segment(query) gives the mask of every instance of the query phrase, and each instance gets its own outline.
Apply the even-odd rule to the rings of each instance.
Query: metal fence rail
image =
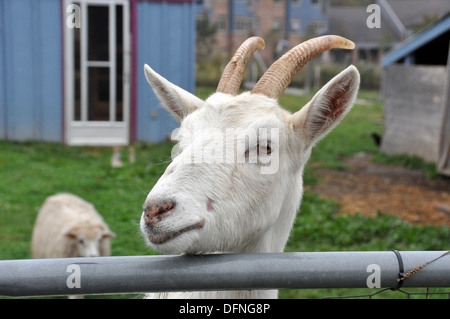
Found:
[[[450,287],[450,255],[443,251],[402,251],[396,255],[392,250],[379,252],[310,252],[288,253],[161,256],[138,256],[52,259],[6,260],[0,262],[0,296],[55,296],[59,295],[135,293],[171,291],[258,289],[337,288],[394,288],[398,286],[399,271],[406,271],[427,265],[401,282],[403,287]]]

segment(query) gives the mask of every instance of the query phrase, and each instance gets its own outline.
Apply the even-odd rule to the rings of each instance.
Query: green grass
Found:
[[[170,150],[173,145],[169,143],[148,146],[138,145],[136,165],[127,164],[121,169],[114,169],[110,167],[111,148],[94,148],[68,147],[63,145],[31,142],[23,143],[14,143],[0,142],[0,228],[0,259],[30,258],[29,244],[33,223],[39,208],[46,197],[57,192],[70,192],[78,195],[93,203],[118,236],[114,240],[112,254],[117,255],[125,255],[148,254],[149,252],[139,237],[138,228],[139,219],[142,212],[142,205],[148,192],[165,169],[170,158]]]
[[[441,177],[437,172],[435,164],[426,162],[418,156],[404,155],[395,155],[391,156],[381,153],[376,153],[372,159],[373,162],[385,164],[385,165],[400,166],[411,169],[424,171],[428,178],[433,179],[439,178]]]
[[[71,147],[58,144],[33,142],[15,143],[0,141],[0,259],[14,259],[31,258],[30,242],[33,225],[39,208],[46,197],[58,192],[72,192],[93,203],[117,236],[112,242],[112,254],[116,256],[155,254],[145,246],[138,229],[139,220],[142,210],[141,206],[147,194],[163,172],[170,161],[171,142],[153,145],[136,144],[136,163],[129,164],[124,150],[124,168],[114,169],[110,166],[111,148]],[[437,250],[448,249],[449,227],[414,226],[388,214],[380,213],[375,217],[356,215],[336,215],[340,205],[307,191],[287,246],[286,251],[345,251],[368,250]],[[338,127],[316,146],[305,173],[305,183],[314,183],[316,179],[312,166],[346,168],[342,158],[363,151],[378,156],[378,151],[370,138],[370,131],[381,132],[382,106],[371,93],[361,92],[366,99],[373,100],[370,106],[357,105]],[[303,290],[282,290],[280,296],[284,298],[311,298],[368,293],[368,290],[339,289],[327,290],[307,289]],[[308,101],[309,97],[282,96],[281,104],[291,111],[296,111]],[[213,91],[200,88],[198,94],[204,98]],[[380,161],[394,161],[388,157]],[[131,295],[118,297],[135,297]]]
[[[450,228],[443,226],[422,226],[412,225],[392,215],[380,212],[376,217],[370,217],[359,214],[351,214],[337,215],[340,206],[332,200],[325,200],[316,194],[305,192],[303,201],[286,248],[287,252],[308,251],[385,251],[394,249],[401,250],[448,250],[448,240],[450,236]],[[377,289],[309,289],[305,290],[280,290],[280,298],[319,298],[358,295],[374,293]],[[386,298],[407,298],[404,294],[397,292],[385,292],[375,297]],[[424,289],[403,289],[407,291],[424,291]],[[446,289],[435,289],[432,291],[450,291]],[[441,298],[448,298],[446,294]]]

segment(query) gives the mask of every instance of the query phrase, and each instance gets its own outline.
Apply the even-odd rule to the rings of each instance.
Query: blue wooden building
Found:
[[[164,140],[177,125],[167,112],[160,108],[159,102],[144,78],[142,66],[146,63],[174,83],[192,92],[195,85],[195,9],[192,0],[165,0],[161,1],[127,0],[1,0],[0,5],[0,139],[15,141],[35,140],[66,143],[70,145],[125,145],[136,141],[157,142]]]

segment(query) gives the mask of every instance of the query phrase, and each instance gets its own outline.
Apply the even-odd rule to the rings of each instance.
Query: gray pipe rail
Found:
[[[99,257],[44,259],[7,260],[0,261],[0,295],[13,297],[106,294],[182,291],[258,289],[353,288],[397,288],[401,262],[405,272],[425,264],[444,254],[446,251],[399,251],[400,258],[392,251],[366,252],[308,252],[286,253],[200,255]],[[401,282],[402,287],[450,287],[450,253],[427,265]]]

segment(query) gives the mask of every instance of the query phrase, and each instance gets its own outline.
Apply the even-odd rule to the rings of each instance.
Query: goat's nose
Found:
[[[165,217],[170,214],[171,210],[175,207],[175,202],[171,200],[151,200],[153,201],[146,202],[144,206],[145,222],[148,226],[156,223],[160,221]]]

